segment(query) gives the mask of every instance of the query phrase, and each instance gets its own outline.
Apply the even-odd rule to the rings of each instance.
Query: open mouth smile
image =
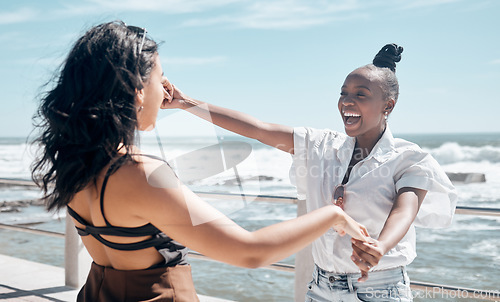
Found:
[[[351,112],[342,111],[342,113],[344,120],[345,125],[351,125],[355,124],[360,121],[361,115],[357,113]]]

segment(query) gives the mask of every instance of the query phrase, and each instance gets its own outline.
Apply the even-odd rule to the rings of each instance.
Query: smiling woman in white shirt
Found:
[[[263,122],[249,115],[189,98],[174,86],[173,99],[163,103],[163,108],[182,108],[221,127],[290,153],[293,157],[292,180],[296,185],[299,199],[305,199],[308,212],[332,203],[342,207],[344,211],[366,227],[371,237],[368,242],[357,241],[347,236],[343,237],[331,230],[313,242],[312,250],[315,267],[305,301],[412,301],[411,292],[405,268],[416,256],[416,243],[415,226],[428,227],[446,227],[451,223],[457,199],[454,187],[437,162],[427,153],[411,142],[394,138],[388,126],[387,119],[395,107],[399,93],[399,85],[395,73],[403,48],[395,44],[387,44],[379,51],[372,63],[356,69],[347,76],[342,86],[338,106],[346,134],[326,129],[298,128]]]

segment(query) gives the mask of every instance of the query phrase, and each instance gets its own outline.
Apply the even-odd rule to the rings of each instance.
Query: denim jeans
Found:
[[[349,301],[412,301],[412,297],[409,280],[404,266],[392,269],[369,272],[368,279],[364,282],[358,282],[357,279],[361,276],[360,273],[350,274],[338,274],[325,271],[316,266],[313,275],[313,279],[308,286],[309,289],[306,295],[306,302]]]

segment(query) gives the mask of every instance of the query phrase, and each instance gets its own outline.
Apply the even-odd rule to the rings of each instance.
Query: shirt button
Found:
[[[333,276],[329,276],[329,281],[330,283],[334,283],[336,280],[337,279]]]

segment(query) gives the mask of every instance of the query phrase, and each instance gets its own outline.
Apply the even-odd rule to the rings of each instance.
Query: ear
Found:
[[[386,102],[386,105],[384,109],[384,113],[390,114],[394,108],[396,102],[394,101],[396,100],[390,99]]]
[[[139,90],[138,91],[136,87],[135,92],[136,92],[135,99],[136,107],[138,107],[143,106],[144,100],[144,89]]]

